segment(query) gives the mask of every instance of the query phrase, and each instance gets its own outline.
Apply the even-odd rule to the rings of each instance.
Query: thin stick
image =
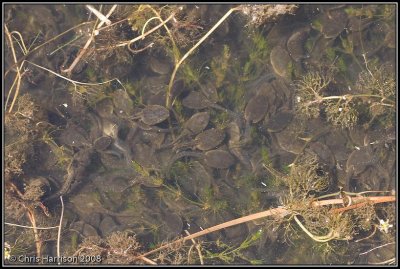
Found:
[[[171,77],[167,91],[166,100],[166,107],[170,109],[171,101],[171,91],[173,84],[174,79],[178,70],[180,66],[187,57],[199,46],[218,28],[220,24],[221,24],[235,11],[237,11],[241,9],[240,7],[231,8],[211,29],[187,52],[179,61],[175,66],[175,67],[171,76]]]
[[[60,226],[46,227],[36,227],[30,226],[20,225],[12,223],[5,222],[4,224],[11,226],[19,227],[23,228],[34,229],[43,230],[54,229],[58,229],[59,227]]]
[[[96,86],[106,84],[111,82],[115,80],[117,81],[123,86],[121,82],[117,79],[116,78],[102,82],[96,83],[88,83],[76,81],[68,78],[57,73],[56,72],[49,69],[41,66],[29,61],[25,60],[24,62],[26,62],[33,65],[50,73],[56,76],[66,80],[74,84],[84,85],[91,86]]]
[[[384,196],[364,197],[357,197],[359,196],[351,198],[353,199],[351,200],[356,203],[370,201],[375,203],[390,202],[395,201],[397,197],[393,196]],[[343,204],[343,200],[342,198],[338,198],[336,199],[323,200],[317,201],[313,201],[312,204],[314,206],[320,206],[338,204]]]
[[[136,257],[135,259],[139,259],[143,257],[147,256],[151,254],[167,248],[172,245],[176,244],[183,243],[188,240],[196,238],[207,234],[213,232],[226,228],[258,219],[274,215],[277,216],[283,217],[291,213],[290,211],[284,208],[280,207],[281,208],[271,209],[236,219],[214,226],[203,230],[193,234],[164,245],[158,248]]]
[[[21,50],[25,56],[28,52],[28,51],[26,47],[21,34],[19,34],[21,33],[17,31],[13,31],[12,30],[11,35],[16,34],[14,35],[18,35],[20,41],[18,41],[18,39],[14,37],[18,43],[21,49]]]
[[[157,265],[157,263],[150,259],[146,257],[143,257],[140,259],[147,263],[153,265]]]
[[[376,249],[377,249],[390,245],[395,244],[395,242],[390,242],[392,243],[389,243],[373,248],[365,252],[359,254],[360,256],[363,255],[367,254],[372,251]]]
[[[9,99],[14,88],[14,87],[16,84],[18,80],[18,76],[16,76],[14,80],[12,85],[11,86],[7,95],[7,98],[5,104],[5,110],[8,104],[9,100]]]
[[[58,234],[57,245],[57,251],[58,263],[60,266],[61,262],[60,247],[61,235],[62,225],[64,210],[64,205],[62,196],[60,196],[60,197],[62,208],[60,219],[59,226]]]
[[[31,223],[32,223],[35,240],[36,249],[37,257],[41,257],[41,241],[38,232],[36,228],[36,220],[33,211],[26,207],[28,215],[28,217]]]
[[[374,225],[374,229],[372,233],[366,237],[356,240],[355,242],[359,242],[370,238],[376,233],[377,229],[376,225],[375,227]]]
[[[135,50],[133,49],[129,46],[128,45],[128,50],[134,54],[140,53],[141,52],[147,49],[152,47],[154,44],[154,42],[151,42],[151,43],[143,48]]]
[[[180,243],[184,243],[185,241],[199,237],[207,234],[213,232],[226,228],[258,219],[267,217],[272,216],[276,216],[282,218],[292,213],[291,211],[283,207],[279,207],[277,208],[268,210],[246,216],[223,223],[206,229],[185,237],[172,242],[161,246],[144,254],[138,256],[133,259],[135,260],[144,257],[169,247],[169,246]],[[374,203],[381,203],[385,202],[396,201],[396,196],[382,196],[380,197],[354,197],[355,202],[362,200],[372,201]],[[320,206],[338,204],[342,204],[344,199],[331,199],[333,200],[315,201],[310,205],[315,206]]]
[[[109,17],[104,16],[101,12],[96,9],[91,5],[86,5],[86,9],[87,7],[99,20],[108,25],[112,24],[111,23],[111,21],[107,18]]]
[[[366,205],[371,202],[374,204],[379,203],[392,202],[396,201],[396,197],[394,196],[385,196],[379,197],[365,197],[365,202],[362,202],[351,205],[346,207],[334,209],[331,210],[332,213],[338,213],[353,209],[361,207]],[[354,197],[353,199],[353,203],[354,202],[358,200],[363,200],[363,198],[361,197]]]

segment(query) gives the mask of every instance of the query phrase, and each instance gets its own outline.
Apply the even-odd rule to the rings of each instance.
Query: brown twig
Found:
[[[139,256],[135,257],[135,259],[141,259],[141,258],[157,252],[164,249],[176,244],[183,243],[188,240],[190,240],[219,230],[240,224],[248,222],[254,220],[270,216],[278,216],[282,218],[290,213],[290,211],[284,208],[278,208],[274,209],[271,209],[261,212],[250,215],[236,219],[214,226],[203,230],[172,242],[159,247],[159,248],[153,250]]]
[[[184,243],[189,240],[214,232],[219,230],[233,226],[251,221],[271,216],[282,218],[293,213],[291,211],[283,207],[279,207],[277,208],[268,210],[243,217],[226,222],[203,230],[193,234],[166,244],[148,252],[138,256],[134,258],[134,260],[139,259],[167,248],[175,244]],[[376,197],[354,197],[353,200],[356,204],[349,207],[344,207],[336,210],[332,210],[332,212],[338,213],[365,205],[369,202],[371,202],[375,204],[380,203],[388,202],[392,202],[396,200],[396,196],[378,196]],[[314,201],[310,206],[322,206],[339,204],[343,204],[343,199],[335,199],[318,201]],[[356,205],[360,205],[356,207],[352,207]],[[356,203],[362,201],[362,202],[357,204]]]
[[[41,257],[41,253],[42,242],[40,238],[38,233],[38,229],[36,227],[36,221],[35,216],[33,210],[29,208],[24,205],[24,206],[27,210],[27,214],[30,221],[32,225],[32,228],[34,233],[36,249],[36,253],[37,257]]]
[[[155,265],[157,265],[157,263],[150,259],[146,257],[142,257],[141,260],[148,264]]]
[[[362,207],[368,204],[369,203],[375,204],[379,203],[392,202],[396,201],[396,197],[394,196],[379,196],[377,197],[354,197],[352,200],[354,204],[345,207],[333,209],[330,211],[333,213],[338,213],[357,208]]]

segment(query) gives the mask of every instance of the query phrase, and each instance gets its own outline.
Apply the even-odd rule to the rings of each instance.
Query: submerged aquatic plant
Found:
[[[16,102],[16,111],[6,113],[4,120],[5,120],[4,130],[5,140],[5,172],[6,178],[13,175],[20,175],[24,173],[23,166],[30,158],[28,157],[34,152],[33,143],[38,136],[39,131],[36,124],[42,120],[40,115],[39,108],[32,98],[31,94],[24,94],[19,97]]]
[[[219,249],[216,251],[212,251],[205,249],[205,253],[204,258],[207,260],[220,260],[227,264],[233,264],[239,259],[249,262],[251,264],[262,264],[263,260],[252,259],[243,254],[243,251],[255,245],[263,235],[263,229],[257,231],[253,234],[248,236],[245,240],[241,242],[239,246],[231,246],[219,240],[216,241],[216,247]]]
[[[329,87],[333,87],[333,75],[332,71],[325,72],[319,71],[320,72],[313,71],[306,74],[301,80],[296,83],[296,89],[295,106],[297,111],[306,117],[315,118],[324,113],[326,114],[326,119],[335,126],[352,127],[357,124],[360,117],[361,112],[368,111],[371,117],[371,121],[378,117],[382,118],[394,116],[395,108],[395,88],[396,90],[394,75],[387,66],[383,65],[379,67],[374,66],[370,69],[366,63],[366,69],[360,73],[357,83],[357,87],[358,92],[353,94],[350,87],[348,93],[341,95],[329,95]],[[392,124],[386,121],[386,126]]]
[[[288,182],[291,195],[300,197],[304,195],[307,195],[311,192],[321,193],[329,188],[330,184],[330,175],[322,169],[318,161],[318,157],[315,155],[309,154],[311,155],[306,154],[296,162],[296,163],[292,165],[290,173],[288,178]]]
[[[228,70],[230,57],[231,57],[231,52],[228,45],[225,44],[224,47],[222,55],[220,58],[216,58],[211,61],[211,70],[213,71],[213,75],[215,76],[216,83],[216,87],[218,88],[222,86],[226,76]]]

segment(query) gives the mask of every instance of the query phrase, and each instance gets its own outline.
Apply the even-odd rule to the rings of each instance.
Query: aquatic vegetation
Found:
[[[15,175],[20,175],[24,173],[22,167],[34,152],[33,143],[41,134],[35,124],[42,120],[38,107],[30,94],[24,94],[17,99],[16,106],[16,111],[6,113],[4,118],[5,122],[5,127],[4,131],[5,139],[5,148],[7,153],[5,155],[5,170],[6,178]]]
[[[7,224],[11,231],[5,235],[8,256],[17,253],[13,247],[20,229],[28,247],[21,254],[47,255],[53,253],[55,244],[43,245],[50,240],[57,242],[58,255],[99,255],[103,263],[157,264],[230,263],[258,264],[267,261],[279,263],[298,260],[303,250],[320,249],[311,256],[303,255],[306,262],[327,258],[329,263],[332,253],[346,253],[337,262],[353,261],[359,254],[359,240],[373,247],[393,240],[396,233],[394,195],[369,196],[370,192],[350,193],[338,188],[376,191],[393,188],[395,169],[395,127],[396,82],[390,61],[395,52],[394,14],[389,5],[342,6],[246,5],[229,6],[185,5],[71,6],[59,5],[40,7],[19,5],[6,9],[6,81],[9,92],[6,103],[5,148],[6,168],[5,203]],[[208,244],[193,239],[224,229],[222,233],[210,235]],[[58,196],[68,197],[61,205],[61,219],[57,219],[60,208]],[[183,230],[189,235],[172,241]],[[299,8],[297,16],[280,16],[293,13]],[[41,12],[50,15],[46,18],[38,16]],[[379,137],[381,128],[385,130],[385,136]],[[87,7],[92,12],[87,19]],[[242,17],[231,19],[234,13]]]
[[[370,69],[366,65],[366,70],[360,73],[357,85],[358,93],[349,93],[336,96],[327,94],[329,91],[329,87],[333,87],[333,75],[331,71],[325,72],[308,72],[296,85],[296,95],[295,100],[296,110],[307,117],[315,118],[319,116],[322,112],[326,113],[327,120],[337,126],[348,127],[352,127],[358,122],[359,114],[363,107],[367,107],[374,117],[381,114],[388,115],[393,114],[395,101],[395,86],[393,73],[383,66],[379,67],[371,67]],[[374,112],[376,107],[378,112]]]
[[[301,80],[297,82],[296,87],[296,94],[295,98],[296,110],[303,115],[307,117],[314,118],[318,117],[320,113],[319,105],[323,100],[322,91],[331,83],[332,79],[332,74],[324,72],[309,72]]]
[[[258,78],[263,71],[264,71],[263,67],[268,60],[271,50],[270,46],[268,44],[267,40],[263,34],[259,31],[255,31],[250,33],[250,37],[248,45],[247,44],[249,53],[248,57],[243,66],[242,72],[240,78],[241,81],[246,81]]]
[[[331,176],[328,172],[324,171],[318,161],[317,156],[313,155],[305,155],[304,157],[297,160],[297,161],[291,168],[289,179],[289,187],[292,195],[297,195],[301,196],[301,194],[308,194],[312,192],[320,193],[326,191],[330,187],[331,183]]]
[[[187,162],[179,160],[175,162],[171,168],[170,175],[171,173],[172,178],[176,178],[182,176],[186,176],[192,165],[191,162]]]
[[[15,236],[15,241],[14,239],[13,243],[5,242],[4,249],[4,256],[3,256],[5,261],[9,261],[9,258],[12,256],[24,255],[24,254],[32,252],[32,243],[31,243],[34,239],[33,233],[27,230],[23,231],[15,229],[15,227],[11,228],[13,229],[6,229],[5,232],[6,235],[11,235]]]
[[[348,127],[353,127],[357,123],[359,116],[358,112],[356,108],[358,104],[355,104],[353,100],[347,99],[344,95],[343,99],[333,100],[329,100],[324,103],[326,116],[328,121],[337,126]]]
[[[134,235],[128,232],[121,232],[117,231],[119,232],[114,232],[105,239],[101,239],[100,237],[89,237],[85,238],[83,242],[79,246],[79,248],[76,253],[82,255],[86,255],[94,258],[85,262],[85,264],[89,263],[90,264],[112,264],[121,263],[128,264],[132,262],[134,257],[139,253],[141,246]]]
[[[375,18],[392,19],[395,13],[392,6],[390,4],[386,4],[384,5],[369,5],[361,7],[357,6],[354,6],[346,7],[345,10],[346,13],[351,16],[370,19]]]
[[[263,235],[262,230],[260,230],[249,236],[242,242],[241,242],[239,246],[231,246],[219,240],[216,241],[215,244],[218,250],[210,251],[205,248],[205,252],[204,257],[206,260],[210,260],[212,261],[216,259],[222,261],[226,264],[231,264],[236,263],[240,260],[243,260],[253,265],[262,264],[263,260],[252,259],[248,257],[244,254],[242,252],[250,247],[255,245],[262,235]]]
[[[181,70],[182,74],[182,78],[184,82],[187,87],[197,87],[202,84],[200,82],[204,75],[204,71],[202,71],[202,68],[195,66],[194,68],[189,61],[183,65]]]
[[[66,169],[67,166],[72,162],[73,154],[72,150],[68,148],[63,145],[59,146],[50,135],[47,131],[46,133],[43,134],[42,141],[47,144],[50,148],[52,153],[55,157],[57,161],[56,164],[61,168]]]
[[[263,164],[268,165],[272,164],[271,163],[271,160],[270,160],[268,148],[264,146],[262,146],[261,149],[261,157]]]
[[[217,214],[222,211],[226,210],[228,208],[228,204],[226,200],[220,199],[216,197],[214,189],[211,187],[206,187],[201,193],[199,198],[202,208],[202,210],[212,212],[213,214]]]
[[[223,85],[229,66],[229,62],[231,57],[231,53],[228,45],[224,45],[224,48],[222,54],[220,58],[216,58],[211,61],[211,69],[215,78],[216,82],[216,87],[219,88]]]
[[[246,103],[244,97],[245,92],[245,88],[243,84],[239,83],[230,83],[224,91],[220,91],[219,94],[220,99],[222,100],[225,105],[226,103],[228,107],[232,109],[233,108],[237,111],[243,111],[245,107]]]
[[[230,114],[226,111],[221,111],[223,112],[217,111],[219,112],[213,111],[212,110],[211,117],[212,121],[217,129],[222,130],[223,130],[227,127],[230,122]]]

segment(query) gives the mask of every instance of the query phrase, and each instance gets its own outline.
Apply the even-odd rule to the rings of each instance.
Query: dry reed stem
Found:
[[[64,210],[64,204],[62,196],[60,196],[61,203],[62,207],[60,219],[58,232],[57,245],[57,251],[58,263],[60,266],[61,262],[60,264],[61,259],[60,248],[61,235],[62,225]]]
[[[391,202],[396,200],[396,196],[379,196],[365,197],[360,196],[356,197],[352,197],[352,201],[355,203],[358,203],[367,201],[371,201],[377,203],[387,202]],[[314,206],[321,206],[339,204],[343,204],[343,199],[341,198],[336,198],[338,199],[321,200],[317,201],[313,201],[312,204]]]
[[[135,259],[139,259],[169,247],[170,246],[175,244],[184,243],[185,241],[193,239],[219,230],[233,226],[251,221],[262,218],[270,216],[278,216],[283,217],[291,213],[290,211],[284,208],[277,208],[275,209],[271,209],[236,219],[214,226],[203,230],[172,242],[164,245],[158,248],[136,257]]]
[[[29,50],[26,47],[21,34],[19,34],[21,33],[17,31],[13,31],[10,33],[12,37],[12,35],[16,35],[18,36],[20,41],[18,41],[18,39],[14,37],[18,43],[18,44],[20,47],[20,48],[24,55],[26,55],[27,54]]]
[[[361,202],[344,207],[330,210],[333,213],[338,213],[357,208],[367,205],[369,203],[375,204],[379,203],[392,202],[396,201],[396,197],[394,196],[383,196],[381,197],[366,197],[363,199],[362,197],[358,197],[352,198],[354,203],[354,201],[363,201],[365,202]]]
[[[76,89],[76,85],[79,84],[77,85],[96,86],[111,83],[111,82],[116,81],[126,90],[125,88],[118,78],[113,78],[113,79],[102,82],[96,83],[89,83],[81,82],[73,80],[61,75],[56,72],[49,69],[41,66],[29,61],[25,60],[24,62],[26,62],[35,66],[50,73],[54,75],[70,82],[74,84]]]
[[[111,23],[111,22],[108,18],[108,17],[103,15],[100,11],[96,9],[91,5],[86,5],[86,8],[90,10],[100,21],[108,25],[112,24]]]
[[[34,234],[36,249],[36,253],[37,257],[41,257],[41,253],[42,242],[39,236],[38,231],[36,228],[36,221],[33,210],[32,210],[28,208],[24,205],[24,206],[27,210],[28,217],[32,225]]]
[[[183,243],[188,240],[192,239],[226,228],[258,219],[267,217],[274,216],[282,218],[293,213],[287,209],[283,207],[279,207],[277,208],[268,210],[243,217],[226,222],[203,230],[193,234],[185,237],[166,244],[148,252],[138,256],[133,259],[135,260],[147,256],[169,247],[175,244]],[[396,201],[396,196],[382,196],[380,197],[354,197],[354,202],[366,201],[373,202],[374,204],[387,202],[391,202]],[[321,206],[339,204],[343,204],[343,199],[342,198],[338,199],[333,199],[329,200],[317,201],[312,202],[311,206]],[[346,209],[337,212],[353,209],[348,207],[338,209]],[[361,202],[359,207],[367,204],[367,202]]]
[[[37,227],[21,225],[12,223],[5,222],[4,224],[11,226],[19,227],[23,228],[32,229],[43,230],[54,229],[58,229],[59,227],[60,226],[46,227]]]
[[[396,257],[392,258],[391,258],[382,262],[373,263],[369,263],[369,264],[376,265],[381,265],[385,264],[386,265],[395,264],[396,262]]]
[[[142,257],[141,260],[148,264],[155,265],[159,265],[157,263],[150,259],[146,257]]]

